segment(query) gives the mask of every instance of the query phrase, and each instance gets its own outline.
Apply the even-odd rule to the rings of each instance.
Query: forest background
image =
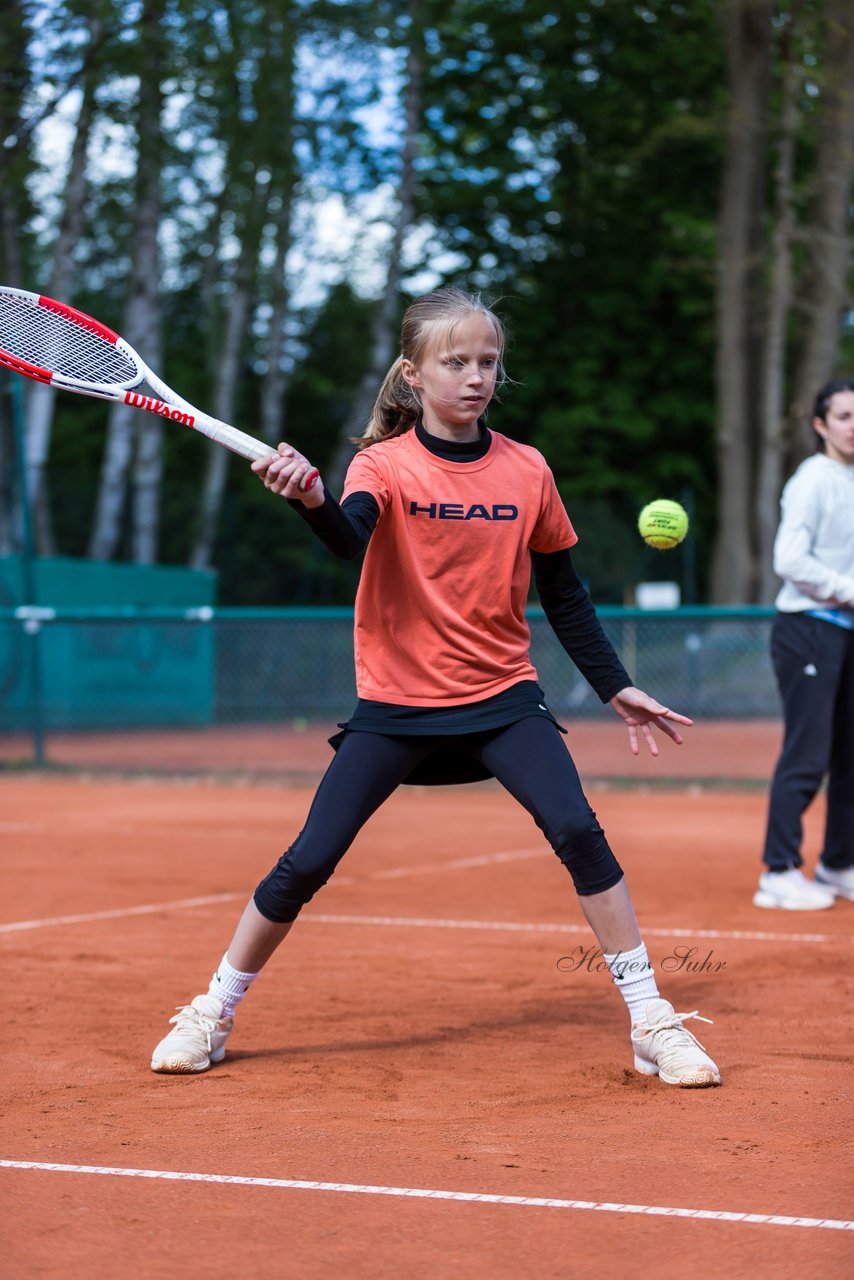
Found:
[[[335,494],[381,378],[396,353],[401,312],[410,296],[445,282],[481,291],[510,326],[509,385],[489,414],[492,426],[545,452],[581,538],[575,559],[597,602],[623,603],[637,580],[680,574],[685,599],[740,605],[774,598],[771,550],[783,480],[813,447],[808,414],[816,387],[835,373],[854,373],[850,232],[854,139],[854,7],[849,0],[577,0],[409,0],[235,0],[0,0],[0,280],[67,300],[117,329],[177,391],[209,412],[273,443],[287,438],[317,464]],[[158,417],[26,384],[26,467],[37,553],[216,570],[221,605],[349,604],[358,567],[333,562],[284,503],[276,505],[241,460]],[[0,394],[0,555],[20,551],[22,526],[9,378]],[[663,556],[642,547],[634,525],[640,506],[661,495],[689,506],[693,533],[684,551]]]

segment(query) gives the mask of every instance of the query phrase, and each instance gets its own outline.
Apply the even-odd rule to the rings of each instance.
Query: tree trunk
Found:
[[[410,9],[412,18],[411,39],[407,61],[407,81],[405,93],[405,132],[402,150],[397,216],[394,223],[383,295],[374,325],[369,365],[357,391],[337,447],[323,482],[337,498],[341,494],[347,469],[355,451],[351,440],[364,430],[381,383],[395,356],[399,322],[401,263],[403,246],[414,219],[414,161],[423,112],[423,66],[422,35],[417,4],[411,4]]]
[[[107,561],[115,555],[118,548],[126,496],[126,480],[133,452],[133,416],[135,411],[125,406],[116,406],[110,412],[94,522],[87,552],[88,558],[98,561]]]
[[[139,47],[146,69],[140,79],[137,113],[137,162],[135,198],[133,275],[123,321],[123,336],[157,372],[162,368],[159,284],[160,157],[162,96],[159,70],[163,65],[162,0],[150,0],[141,13]],[[128,475],[138,432],[139,436],[134,481],[132,556],[137,563],[155,563],[156,556],[162,462],[162,421],[155,415],[148,415],[121,404],[111,407],[96,513],[88,554],[94,560],[108,560],[117,553],[126,498]]]
[[[62,301],[69,301],[72,295],[74,272],[74,250],[81,237],[84,220],[87,189],[87,154],[95,107],[95,94],[100,68],[92,52],[102,44],[104,21],[96,17],[89,20],[89,50],[82,85],[81,103],[74,134],[58,231],[52,254],[52,264],[45,293]],[[29,493],[34,516],[37,551],[42,556],[55,556],[56,550],[46,473],[56,396],[54,389],[35,383],[30,390],[27,417],[27,472]]]
[[[0,7],[0,40],[3,50],[3,73],[0,77],[0,280],[14,287],[24,287],[21,253],[23,216],[21,205],[31,158],[21,141],[24,104],[32,88],[31,61],[28,50],[28,32],[23,5],[7,5]],[[10,554],[20,550],[22,535],[21,497],[16,477],[18,450],[13,424],[12,394],[5,394],[10,381],[4,378],[0,384],[0,526],[0,554]]]
[[[214,415],[222,421],[233,422],[241,363],[242,344],[249,320],[263,215],[256,202],[260,199],[256,186],[255,203],[244,227],[233,290],[228,300],[222,346],[218,356]],[[231,455],[225,448],[210,445],[200,504],[197,533],[190,559],[191,568],[206,570],[212,566],[215,539]]]
[[[764,152],[766,96],[772,30],[770,0],[730,0],[726,14],[726,51],[731,103],[727,128],[723,186],[718,228],[717,341],[716,372],[717,399],[718,527],[712,571],[712,596],[716,603],[747,603],[751,597],[754,573],[750,509],[753,463],[751,441],[755,427],[750,411],[749,343],[751,338],[751,249]]]
[[[215,343],[216,373],[216,416],[234,422],[244,340],[258,297],[258,272],[265,227],[275,215],[275,256],[266,375],[261,385],[261,436],[274,441],[281,434],[284,394],[283,346],[288,297],[285,268],[290,239],[296,162],[293,149],[295,41],[302,7],[287,0],[265,0],[257,8],[234,6],[227,10],[231,45],[237,60],[254,60],[252,100],[244,102],[240,113],[226,112],[224,209],[234,214],[228,234],[240,244],[231,290],[225,307],[222,340]],[[189,561],[194,568],[208,569],[212,562],[230,455],[220,448],[210,452],[200,505],[196,537]],[[232,82],[222,85],[227,102],[235,96]]]
[[[142,14],[140,33],[140,63],[146,70],[140,89],[137,206],[135,237],[135,287],[137,295],[140,352],[157,372],[163,369],[163,350],[161,326],[159,230],[161,215],[162,124],[163,96],[159,69],[167,66],[167,48],[163,24],[164,14],[163,0],[150,0]],[[132,560],[140,565],[157,563],[163,464],[163,421],[155,415],[137,412],[135,425],[137,441],[133,483]]]
[[[239,373],[242,342],[248,319],[251,299],[249,282],[243,271],[237,281],[230,301],[224,338],[219,364],[214,415],[222,421],[232,422]],[[200,504],[198,531],[190,559],[192,568],[205,570],[211,568],[215,537],[226,481],[230,456],[228,450],[210,444]],[[248,252],[245,244],[241,256]]]
[[[776,198],[776,223],[772,238],[760,399],[760,431],[755,510],[758,557],[758,602],[771,603],[779,585],[773,570],[773,545],[779,518],[779,502],[784,469],[786,350],[787,329],[791,302],[792,258],[795,218],[793,195],[794,156],[798,126],[798,69],[793,48],[791,28],[797,17],[796,10],[781,38],[783,74],[779,149],[775,176]]]
[[[21,540],[17,535],[20,524],[19,498],[17,480],[17,443],[15,437],[13,414],[15,410],[12,400],[10,377],[0,376],[0,556],[11,555],[19,549]]]
[[[814,440],[808,419],[816,392],[833,376],[839,343],[841,314],[850,290],[850,241],[848,233],[852,182],[854,175],[854,9],[849,0],[827,0],[818,109],[818,140],[808,222],[804,235],[808,260],[796,302],[803,322],[789,409],[790,468],[814,450]]]
[[[267,367],[261,386],[260,413],[262,439],[275,443],[283,438],[286,406],[285,335],[289,306],[289,293],[287,275],[287,255],[291,246],[295,175],[294,135],[297,13],[293,4],[276,1],[266,24],[266,51],[259,73],[269,95],[269,111],[275,115],[276,127],[269,140],[270,162],[273,178],[267,210],[272,219],[275,252],[270,291],[270,314],[266,357]]]
[[[23,5],[7,4],[0,5],[0,43],[3,53],[2,73],[0,77],[0,280],[14,287],[23,287],[21,255],[21,196],[26,204],[26,180],[32,165],[31,155],[23,139],[25,131],[25,109],[33,95],[32,56],[28,48],[29,36],[27,17]]]
[[[284,341],[289,299],[286,272],[286,260],[291,238],[292,188],[279,192],[280,207],[275,228],[276,251],[273,271],[266,372],[261,385],[260,416],[262,439],[278,443],[284,436],[287,376],[284,367]]]

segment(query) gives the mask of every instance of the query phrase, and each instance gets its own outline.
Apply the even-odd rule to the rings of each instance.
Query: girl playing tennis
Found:
[[[401,354],[387,375],[347,477],[341,505],[318,482],[306,493],[298,487],[312,465],[287,444],[252,466],[269,490],[288,499],[332,553],[350,559],[367,547],[355,609],[355,655],[358,701],[355,713],[333,743],[337,748],[298,837],[256,889],[207,991],[178,1009],[173,1028],[154,1050],[151,1066],[157,1072],[196,1073],[223,1059],[236,1008],[305,905],[330,877],[367,819],[404,782],[458,782],[494,777],[528,810],[573,879],[579,901],[631,1016],[635,1069],[684,1088],[718,1085],[721,1074],[683,1022],[697,1013],[679,1014],[659,995],[623,874],[591,809],[531,664],[525,606],[532,572],[549,623],[581,673],[627,724],[631,750],[637,755],[640,733],[655,756],[654,726],[681,745],[677,727],[692,722],[635,688],[608,640],[570,558],[576,536],[544,458],[536,451],[488,429],[482,418],[501,376],[504,335],[501,323],[479,298],[444,288],[416,300],[403,317]]]

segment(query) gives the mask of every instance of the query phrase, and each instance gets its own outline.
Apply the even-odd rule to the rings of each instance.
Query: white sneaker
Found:
[[[834,894],[830,889],[810,880],[797,868],[792,868],[780,873],[765,873],[760,876],[758,888],[753,898],[753,905],[765,908],[778,908],[790,910],[818,910],[830,908],[834,905]]]
[[[710,1023],[695,1011],[688,1013],[676,1013],[670,1003],[660,998],[649,1001],[646,1006],[647,1026],[637,1025],[632,1028],[631,1039],[634,1050],[634,1063],[636,1070],[645,1075],[658,1075],[663,1082],[688,1088],[700,1088],[721,1085],[721,1076],[717,1067],[691,1032],[685,1029],[683,1022],[692,1017]]]
[[[151,1070],[163,1073],[189,1073],[206,1071],[213,1063],[221,1061],[225,1053],[225,1043],[233,1027],[233,1017],[223,1017],[223,1006],[215,996],[204,994],[195,997],[189,1005],[178,1007],[178,1012],[169,1020],[175,1027],[155,1048],[151,1062]]]
[[[827,867],[820,861],[816,867],[815,876],[815,883],[825,889],[834,896],[854,900],[854,867],[835,869]]]

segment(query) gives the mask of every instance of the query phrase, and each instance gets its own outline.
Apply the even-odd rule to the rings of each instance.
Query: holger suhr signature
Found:
[[[663,972],[672,973],[676,972],[717,974],[726,968],[726,961],[714,959],[714,950],[710,948],[703,954],[697,946],[679,945],[662,958],[657,967]],[[601,950],[595,947],[585,947],[580,944],[569,955],[560,957],[556,967],[562,972],[607,972],[609,967]],[[636,961],[627,961],[621,965],[619,955],[610,967],[612,974],[622,980],[629,976],[638,976],[650,966]]]

